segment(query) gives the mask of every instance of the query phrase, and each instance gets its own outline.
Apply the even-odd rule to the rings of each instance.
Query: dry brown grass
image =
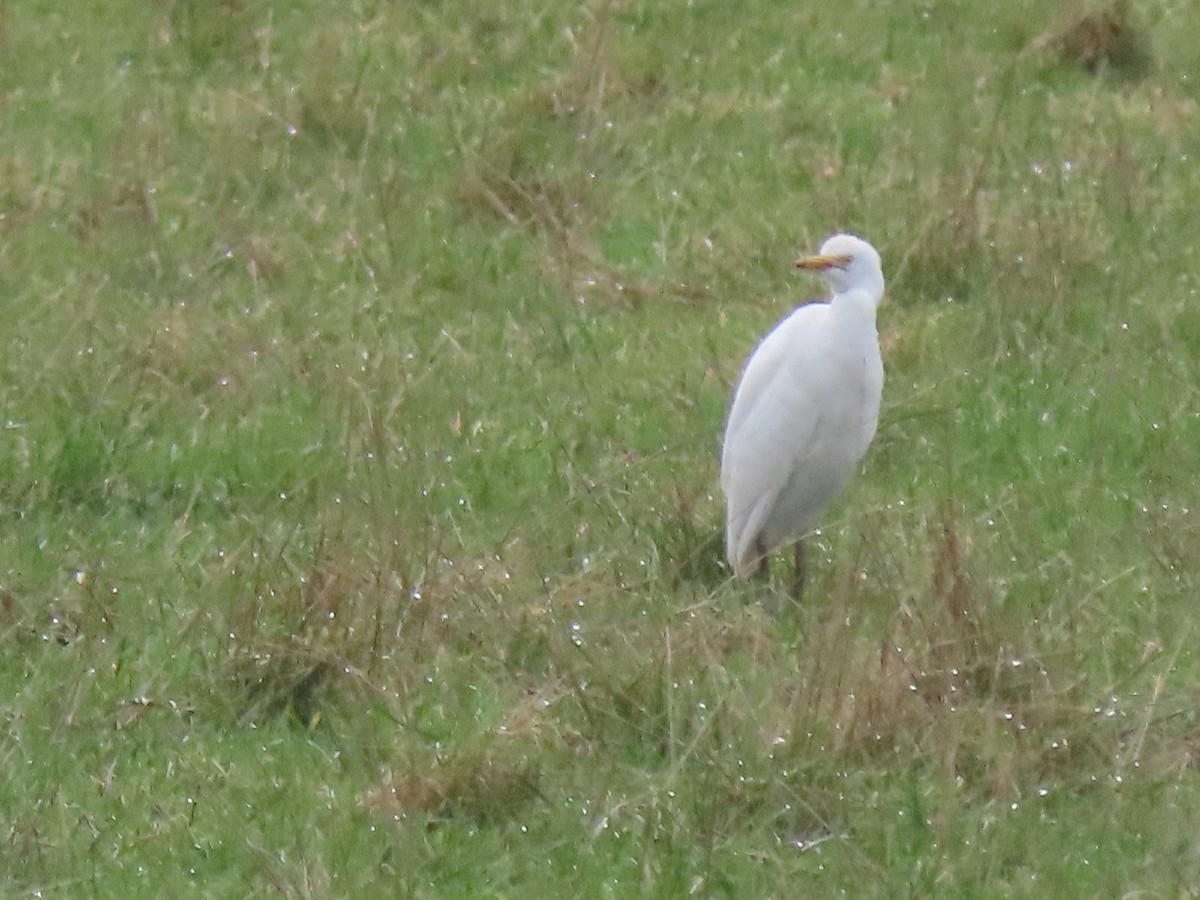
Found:
[[[501,692],[510,699],[498,724],[481,733],[477,744],[432,756],[421,770],[389,771],[363,798],[364,806],[396,815],[495,821],[516,817],[539,795],[542,767],[557,758],[624,760],[663,769],[667,786],[676,778],[713,780],[701,794],[713,801],[698,812],[712,841],[720,841],[751,818],[776,820],[778,831],[799,846],[837,834],[841,806],[813,761],[826,758],[840,767],[885,767],[896,758],[926,759],[947,784],[981,799],[1009,804],[1064,788],[1086,789],[1140,769],[1176,773],[1195,764],[1196,730],[1153,701],[1136,723],[1106,714],[1104,702],[1083,696],[1068,659],[1044,657],[1037,626],[1016,630],[998,620],[1003,599],[971,573],[971,541],[949,505],[930,530],[923,593],[897,602],[885,637],[872,647],[848,627],[850,606],[859,601],[856,577],[846,577],[795,647],[780,643],[773,620],[755,607],[708,599],[670,614],[653,627],[625,628],[613,605],[621,590],[600,576],[580,576],[550,585],[545,603],[510,612],[492,602],[498,580],[457,580],[458,600],[483,619],[470,624],[460,618],[432,628],[429,654],[469,653],[483,632],[505,663]],[[634,823],[653,815],[661,784],[613,797],[612,813]],[[726,769],[734,758],[750,762],[750,771],[779,768],[778,780],[745,779]],[[408,664],[380,669],[374,679],[390,694]],[[405,642],[405,658],[422,651]],[[403,700],[392,707],[404,717]]]
[[[100,173],[87,197],[70,211],[69,226],[71,235],[83,245],[94,249],[109,237],[113,229],[128,235],[129,229],[144,236],[151,233],[158,220],[156,193],[167,166],[169,127],[165,119],[166,113],[160,102],[131,105],[110,141],[106,170]]]
[[[1154,65],[1149,36],[1136,19],[1128,0],[1107,0],[1103,5],[1095,4],[1090,9],[1073,0],[1060,11],[1059,23],[1051,30],[1035,39],[1031,46],[1034,51],[1053,53],[1064,62],[1082,67],[1089,72],[1109,71],[1125,77],[1140,77],[1148,74]]]
[[[387,771],[379,785],[364,794],[361,801],[363,807],[399,818],[418,817],[425,819],[464,819],[480,825],[498,824],[515,818],[532,802],[541,797],[538,785],[540,777],[535,755],[521,753],[512,739],[496,738],[488,746],[442,758],[431,756],[425,765],[409,763],[404,771]]]
[[[653,298],[692,303],[705,299],[709,292],[697,284],[651,280],[605,258],[595,237],[611,212],[597,170],[612,170],[629,151],[609,134],[615,109],[627,110],[631,103],[652,108],[659,102],[661,86],[653,72],[621,59],[615,17],[622,4],[612,0],[585,5],[580,24],[565,34],[571,52],[566,67],[511,104],[496,127],[497,141],[471,154],[463,171],[458,194],[465,204],[497,218],[507,226],[530,230],[541,238],[541,252],[537,260],[541,275],[564,294],[580,301],[593,299],[623,307],[636,307]],[[550,167],[543,162],[548,146],[561,150],[562,161]]]
[[[358,47],[353,29],[334,25],[322,29],[312,39],[308,53],[311,63],[300,97],[299,125],[307,133],[345,148],[352,154],[359,153],[375,128],[375,108],[372,100],[363,87],[363,80],[371,58],[370,53]]]
[[[1117,745],[1117,729],[1097,726],[1097,717],[1079,692],[1066,662],[1042,659],[1035,629],[1017,631],[997,625],[994,611],[999,600],[972,577],[967,542],[948,507],[940,523],[931,528],[926,588],[921,596],[898,602],[888,633],[872,651],[844,628],[853,588],[840,590],[830,612],[805,649],[810,662],[798,685],[785,688],[781,696],[787,711],[777,715],[778,729],[792,742],[807,746],[818,742],[826,753],[869,763],[916,755],[936,765],[947,780],[996,799],[1011,800],[1081,769],[1093,773],[1112,767]]]

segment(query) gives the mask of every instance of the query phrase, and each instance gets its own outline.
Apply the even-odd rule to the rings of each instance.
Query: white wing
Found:
[[[789,495],[786,512],[797,525],[807,528],[806,520],[818,516],[824,504],[806,510],[814,503],[797,490],[792,475],[813,450],[822,417],[820,396],[812,387],[826,380],[828,373],[820,372],[820,336],[830,311],[828,304],[817,303],[798,308],[774,328],[750,357],[739,382],[729,414],[721,460],[721,484],[727,500],[727,556],[740,575],[778,538],[769,532],[778,531],[778,506],[782,494]],[[760,537],[767,546],[759,548]]]

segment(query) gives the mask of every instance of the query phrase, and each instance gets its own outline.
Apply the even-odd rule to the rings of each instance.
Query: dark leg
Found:
[[[797,540],[794,546],[794,568],[793,599],[798,601],[802,598],[806,574],[806,563],[805,546],[803,540]]]
[[[760,558],[758,567],[757,576],[761,579],[766,580],[769,575],[769,559],[763,542],[761,536],[755,540],[755,549]]]

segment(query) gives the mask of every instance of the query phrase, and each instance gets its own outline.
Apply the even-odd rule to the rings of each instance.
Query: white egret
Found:
[[[796,261],[798,269],[820,273],[834,292],[831,300],[797,307],[768,333],[748,359],[736,388],[728,417],[721,458],[721,485],[726,498],[726,556],[739,578],[766,568],[768,555],[786,542],[795,541],[796,593],[802,588],[805,568],[803,539],[817,524],[828,504],[852,475],[875,434],[884,376],[876,328],[876,309],[885,291],[880,256],[870,244],[850,234],[838,234],[826,239],[817,255]]]

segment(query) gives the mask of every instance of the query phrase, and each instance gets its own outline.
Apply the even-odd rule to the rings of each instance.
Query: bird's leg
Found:
[[[799,601],[802,597],[806,574],[806,558],[804,541],[802,539],[796,541],[794,545],[794,577],[792,594],[794,600]]]
[[[769,555],[766,550],[763,540],[760,535],[755,542],[755,547],[756,551],[759,555],[759,563],[757,576],[765,581],[769,576]]]

